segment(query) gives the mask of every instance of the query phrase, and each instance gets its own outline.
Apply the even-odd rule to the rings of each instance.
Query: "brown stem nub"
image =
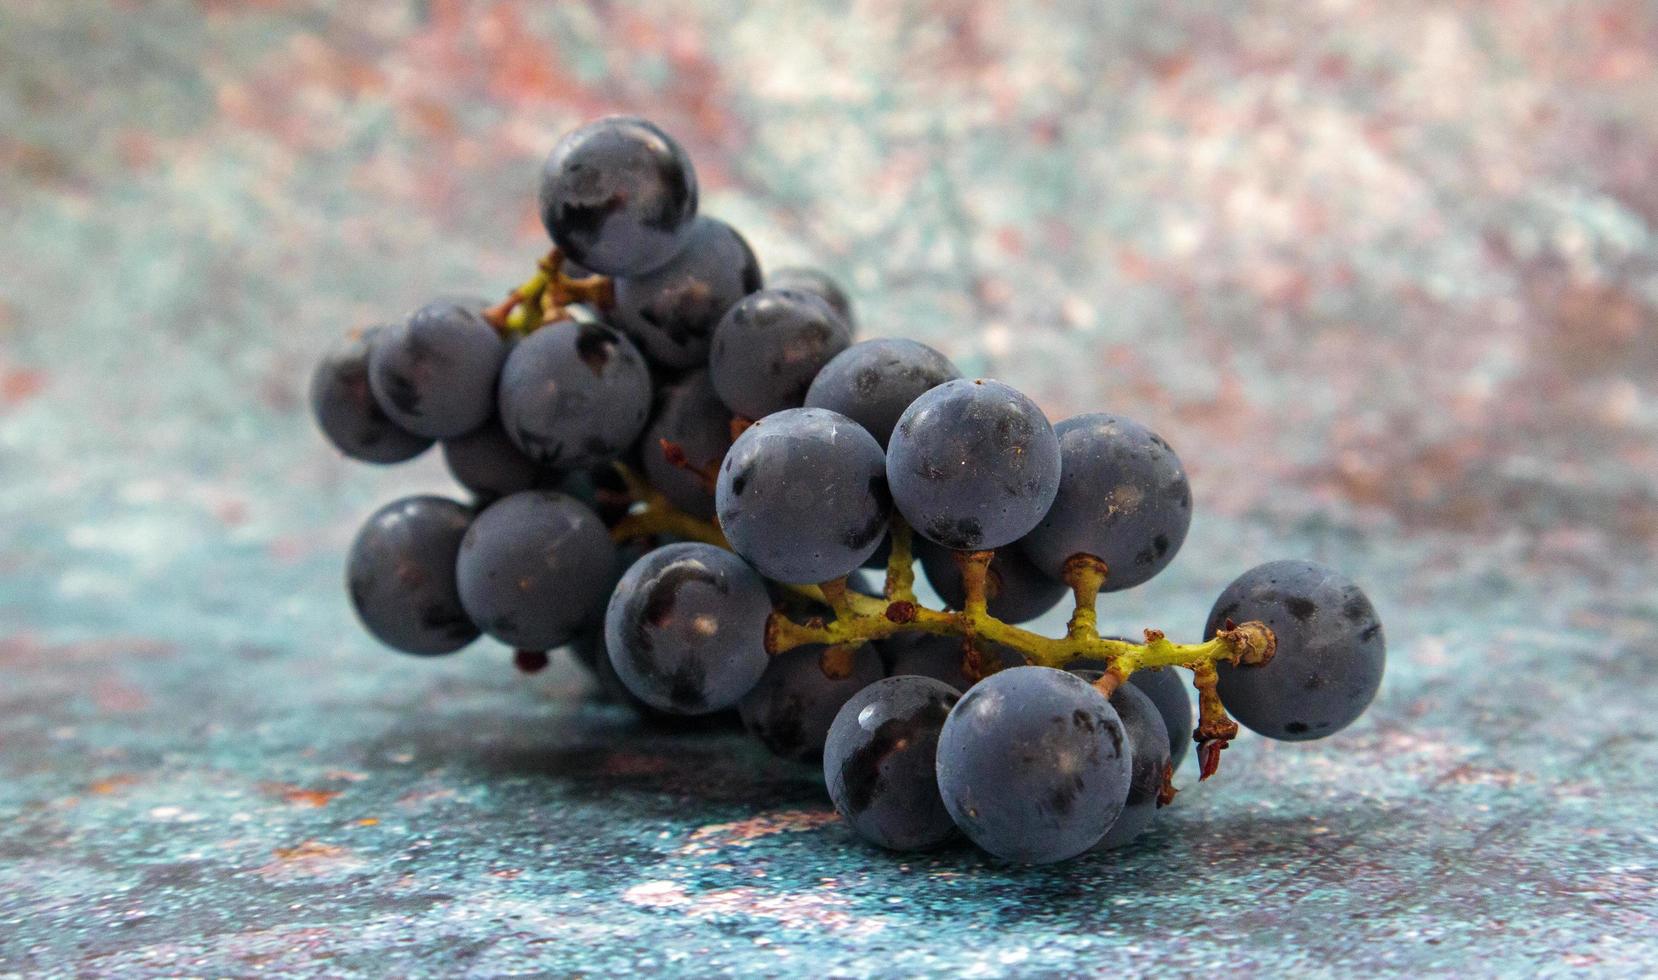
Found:
[[[1126,679],[1122,673],[1113,665],[1102,672],[1101,676],[1093,682],[1093,686],[1105,697],[1109,699]]]
[[[527,674],[533,674],[546,668],[549,663],[549,656],[546,651],[521,649],[514,652],[514,665],[520,671]]]
[[[1263,622],[1253,621],[1234,626],[1229,619],[1225,628],[1217,632],[1216,636],[1224,641],[1232,652],[1231,663],[1236,666],[1260,666],[1269,662],[1276,652],[1276,635]]]
[[[863,644],[847,644],[826,647],[819,658],[820,669],[828,679],[842,679],[850,676],[854,670],[856,650]]]
[[[1156,806],[1160,808],[1170,805],[1179,791],[1173,784],[1173,779],[1175,771],[1174,765],[1170,762],[1165,764],[1162,777],[1163,781],[1158,794]]]

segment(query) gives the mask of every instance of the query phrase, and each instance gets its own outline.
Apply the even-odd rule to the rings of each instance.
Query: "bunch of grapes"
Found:
[[[778,756],[822,765],[830,798],[858,835],[897,851],[934,847],[961,833],[1000,858],[1044,863],[1130,842],[1173,796],[1173,771],[1194,741],[1205,779],[1241,723],[1275,740],[1321,739],[1346,727],[1371,703],[1385,666],[1383,633],[1369,599],[1344,575],[1308,561],[1273,561],[1242,574],[1217,600],[1199,644],[1175,644],[1153,629],[1138,643],[1097,632],[1097,595],[1135,587],[1165,569],[1183,544],[1192,516],[1192,491],[1178,455],[1161,436],[1120,415],[1088,413],[1052,423],[1031,399],[998,380],[965,378],[941,352],[910,340],[855,340],[849,299],[826,275],[805,269],[762,274],[752,250],[731,226],[699,213],[696,174],[682,149],[655,124],[615,116],[579,128],[556,145],[540,177],[539,211],[555,246],[532,278],[501,301],[437,299],[403,320],[351,335],[316,370],[310,397],[320,428],[347,456],[380,465],[412,459],[436,443],[470,502],[415,495],[372,514],[350,548],[349,595],[364,626],[387,646],[418,656],[454,653],[485,634],[515,650],[521,669],[544,667],[548,651],[568,645],[606,687],[651,717],[740,715],[743,725]],[[1018,626],[1069,599],[1074,605],[1066,635],[1048,638]],[[917,562],[948,608],[931,610],[916,600]],[[1197,718],[1174,668],[1192,671]]]

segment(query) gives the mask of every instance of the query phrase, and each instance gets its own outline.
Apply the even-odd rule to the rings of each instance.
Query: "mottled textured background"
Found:
[[[1235,969],[1247,974],[1658,972],[1658,684],[1658,9],[1639,2],[1351,0],[1260,2],[544,2],[0,0],[0,973],[510,972],[1020,973]],[[1393,649],[1382,696],[1363,722],[1328,742],[1291,746],[1243,737],[1214,781],[1187,789],[1136,851],[1034,870],[997,865],[966,848],[905,860],[861,846],[828,813],[818,780],[730,736],[677,737],[637,729],[620,710],[588,704],[573,667],[523,680],[497,648],[424,663],[380,651],[352,622],[340,579],[345,543],[378,501],[447,482],[435,459],[384,472],[342,463],[315,434],[301,404],[309,365],[336,334],[449,290],[497,294],[524,277],[546,243],[531,207],[537,161],[573,123],[619,108],[654,116],[695,154],[708,211],[740,226],[767,264],[820,263],[853,286],[866,334],[909,334],[1032,392],[1054,416],[1101,408],[1136,416],[1165,434],[1188,462],[1201,512],[1180,561],[1147,587],[1104,604],[1107,625],[1194,636],[1220,587],[1258,560],[1307,555],[1350,570],[1378,601]]]

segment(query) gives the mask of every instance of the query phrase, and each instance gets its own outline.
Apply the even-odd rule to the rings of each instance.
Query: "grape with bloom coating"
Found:
[[[565,320],[542,327],[515,345],[500,374],[499,407],[502,426],[515,444],[538,465],[568,469],[586,467],[618,458],[637,439],[649,416],[653,385],[642,355],[623,335],[601,324]]]
[[[465,435],[444,442],[441,447],[445,463],[455,480],[486,502],[542,485],[551,479],[548,473],[521,452],[507,435],[497,420],[493,419],[483,426]]]
[[[997,550],[988,567],[986,577],[987,612],[1004,622],[1019,623],[1034,619],[1054,608],[1070,591],[1065,585],[1042,574],[1016,546]],[[966,596],[956,552],[924,540],[915,541],[915,552],[928,579],[948,607],[959,610],[964,607]]]
[[[767,278],[771,288],[792,290],[814,294],[824,300],[851,327],[855,327],[855,318],[850,299],[842,287],[831,277],[820,270],[804,267],[786,267],[772,272]]]
[[[1072,857],[1099,843],[1124,806],[1131,782],[1131,762],[1127,733],[1115,710],[1095,688],[1072,673],[1039,666],[1013,668],[991,675],[968,691],[949,714],[938,741],[936,769],[940,793],[953,820],[973,842],[998,857],[1027,863],[1047,863]]]
[[[820,370],[808,390],[804,405],[838,411],[864,426],[885,449],[901,415],[918,396],[944,382],[960,378],[961,374],[944,355],[924,344],[904,339],[879,338],[856,343],[837,355]]]
[[[730,308],[715,329],[709,363],[712,381],[722,400],[736,414],[752,420],[803,404],[810,385],[822,367],[851,344],[851,329],[823,299],[811,294],[788,290],[766,289],[749,295]]]
[[[912,675],[930,677],[965,692],[978,682],[978,678],[970,677],[966,671],[967,653],[961,637],[928,633],[897,633],[880,642],[887,658],[890,676]],[[976,641],[982,672],[987,674],[1002,669],[1027,665],[1024,656],[1014,649],[981,639]]]
[[[887,458],[889,483],[895,504],[916,532],[938,544],[958,550],[995,549],[1016,541],[1037,525],[1053,500],[1060,482],[1061,464],[1058,442],[1042,410],[1017,390],[993,380],[954,380],[925,392],[906,409],[892,435]]]
[[[380,408],[403,430],[432,439],[447,439],[463,435],[486,423],[493,412],[496,380],[507,351],[496,331],[483,319],[481,300],[439,300],[422,307],[405,320],[378,330],[368,354],[369,383]]]
[[[820,760],[826,737],[838,711],[853,695],[884,676],[879,652],[870,644],[862,644],[853,654],[851,672],[845,677],[830,678],[820,666],[825,647],[808,644],[774,656],[759,681],[737,706],[745,728],[777,757],[810,764]]]
[[[553,241],[567,257],[589,270],[609,276],[638,275],[667,263],[685,244],[697,215],[698,187],[693,166],[678,144],[655,124],[633,116],[610,116],[588,123],[563,137],[548,156],[542,171],[539,192],[540,216]]]
[[[1276,650],[1270,662],[1257,666],[1219,665],[1219,694],[1227,711],[1240,723],[1258,733],[1274,739],[1295,741],[1324,738],[1346,727],[1368,707],[1379,688],[1385,665],[1385,641],[1377,614],[1366,595],[1349,578],[1334,570],[1311,561],[1287,560],[1265,563],[1244,573],[1221,594],[1209,617],[1204,636],[1209,639],[1228,622],[1263,621],[1276,635]]]
[[[577,499],[557,492],[532,490],[510,495],[490,505],[474,520],[463,541],[457,561],[457,576],[461,600],[470,618],[492,637],[518,649],[547,650],[567,643],[604,605],[617,553],[599,517]]]
[[[658,709],[679,714],[705,714],[735,705],[758,681],[769,665],[763,636],[772,605],[762,578],[737,555],[706,543],[675,543],[654,550],[633,564],[615,587],[605,615],[605,638],[608,654],[618,677],[637,697]]]
[[[1129,791],[1123,808],[1095,849],[1108,850],[1125,846],[1141,834],[1153,821],[1170,763],[1169,736],[1157,707],[1145,693],[1131,683],[1124,683],[1115,690],[1109,700],[1127,732],[1131,761],[1131,778]],[[1077,675],[1091,683],[1099,678],[1100,671],[1076,671]]]
[[[663,390],[654,416],[642,437],[640,451],[644,472],[650,483],[675,506],[702,519],[714,517],[715,499],[702,474],[722,461],[731,445],[731,415],[714,390],[706,371],[696,371]],[[665,440],[682,454],[687,466],[675,465],[662,445]]]
[[[432,439],[411,433],[398,426],[384,411],[373,396],[368,378],[367,360],[373,340],[382,327],[376,326],[348,335],[327,353],[314,372],[309,389],[310,406],[318,426],[332,443],[347,456],[367,463],[388,464],[403,462],[418,456],[433,444]]]
[[[961,695],[954,687],[928,677],[902,676],[878,680],[852,696],[837,712],[825,742],[823,764],[826,786],[837,811],[859,835],[883,847],[903,851],[926,850],[952,839],[958,832],[939,794],[935,769],[938,737],[946,717]]]
[[[614,325],[633,340],[652,363],[670,369],[684,369],[707,363],[712,333],[726,312],[739,300],[762,287],[761,267],[744,239],[727,224],[711,217],[698,217],[683,249],[663,266],[639,275],[615,280],[615,306],[612,312]]]
[[[734,549],[768,578],[785,583],[821,583],[851,573],[878,547],[890,513],[882,451],[871,435],[846,417],[825,410],[801,408],[783,411],[754,423],[735,441],[720,468],[716,488],[716,506],[720,525]]]
[[[455,652],[477,638],[480,630],[465,614],[456,584],[456,559],[472,515],[463,505],[442,497],[426,495],[403,498],[386,505],[371,515],[352,543],[347,564],[347,583],[353,606],[366,628],[385,645],[408,654],[431,655]]]
[[[1185,539],[1192,517],[1192,492],[1182,465],[1166,441],[1135,421],[1097,412],[1065,419],[1055,426],[1062,458],[1062,474],[1056,498],[1037,526],[1020,543],[1037,568],[1057,580],[1062,578],[1066,561],[1076,554],[1090,555],[1103,561],[1109,570],[1102,591],[1117,591],[1137,586],[1160,572],[1173,558]]]
[[[1157,708],[1168,737],[1170,761],[1173,766],[1178,767],[1193,743],[1194,715],[1188,684],[1184,682],[1181,672],[1172,668],[1136,670],[1126,682],[1144,693]]]

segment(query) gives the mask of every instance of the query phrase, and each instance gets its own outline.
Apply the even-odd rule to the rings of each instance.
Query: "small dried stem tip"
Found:
[[[546,668],[549,663],[549,655],[545,650],[516,650],[514,656],[514,665],[520,671],[527,674],[533,674]]]

